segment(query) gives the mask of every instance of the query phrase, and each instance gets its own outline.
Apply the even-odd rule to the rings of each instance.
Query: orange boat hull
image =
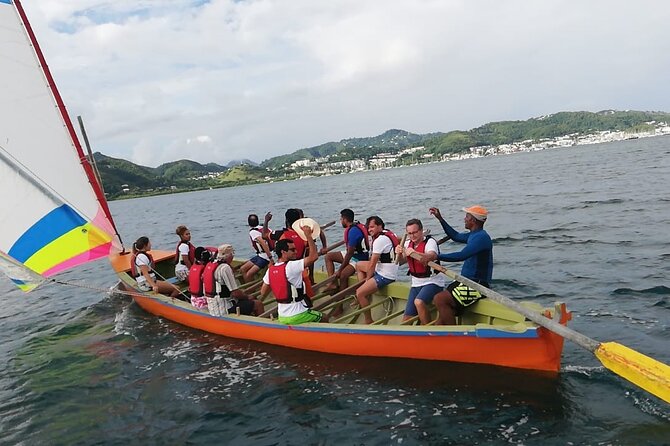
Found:
[[[374,326],[338,324],[309,324],[290,326],[265,318],[231,315],[217,317],[195,309],[185,308],[183,304],[166,298],[138,292],[127,281],[123,282],[137,304],[147,312],[195,329],[233,338],[243,339],[287,347],[335,354],[378,357],[389,357],[485,364],[558,373],[563,346],[563,338],[541,327],[530,327],[520,331],[482,324],[467,327],[378,325]],[[564,324],[570,319],[564,305],[560,309],[560,322]]]

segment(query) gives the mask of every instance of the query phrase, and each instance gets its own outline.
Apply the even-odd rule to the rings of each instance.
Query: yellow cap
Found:
[[[470,214],[476,219],[480,221],[486,221],[488,214],[488,213],[487,209],[482,206],[478,205],[475,205],[470,207],[461,209],[465,212]]]

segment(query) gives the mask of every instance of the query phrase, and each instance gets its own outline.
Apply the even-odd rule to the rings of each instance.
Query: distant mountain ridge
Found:
[[[329,142],[265,160],[259,165],[248,159],[234,160],[224,166],[213,163],[202,164],[189,160],[182,160],[166,163],[154,168],[138,165],[126,160],[110,157],[98,152],[94,154],[106,192],[111,199],[127,193],[143,195],[167,191],[229,186],[267,181],[276,178],[289,178],[290,164],[296,161],[327,157],[329,162],[344,161],[358,159],[367,160],[381,153],[397,153],[406,148],[423,147],[421,154],[445,155],[465,152],[474,147],[505,144],[530,140],[535,141],[569,135],[580,135],[603,131],[646,131],[653,128],[653,122],[670,122],[670,113],[657,111],[626,111],[604,110],[599,112],[562,112],[520,121],[505,121],[489,123],[467,131],[458,130],[445,133],[416,134],[394,128],[377,136],[345,139],[338,142]]]

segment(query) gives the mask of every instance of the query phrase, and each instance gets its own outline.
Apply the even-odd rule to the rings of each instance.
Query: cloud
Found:
[[[306,0],[210,1],[46,0],[24,4],[71,114],[83,116],[94,147],[104,153],[151,165],[182,158],[223,163],[240,157],[259,160],[333,140],[378,134],[390,128],[427,132],[470,128],[492,120],[521,119],[563,110],[638,109],[669,110],[670,94],[667,88],[670,8],[663,1],[613,2],[452,1],[420,0],[409,2],[387,0],[317,2]],[[209,140],[194,144],[196,135],[208,135]]]

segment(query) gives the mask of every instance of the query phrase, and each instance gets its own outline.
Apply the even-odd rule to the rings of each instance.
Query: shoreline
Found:
[[[536,142],[526,141],[516,142],[494,146],[483,146],[469,148],[469,154],[465,152],[451,155],[445,155],[440,159],[393,166],[386,166],[375,168],[361,168],[338,172],[331,172],[320,174],[296,175],[292,178],[277,178],[269,180],[250,181],[236,184],[226,184],[211,186],[203,186],[185,189],[167,190],[142,194],[129,194],[107,199],[110,201],[114,201],[184,193],[261,184],[269,184],[277,182],[295,181],[326,176],[333,176],[380,170],[393,169],[423,165],[456,161],[493,156],[511,155],[517,153],[525,153],[556,149],[566,149],[579,146],[602,144],[621,141],[670,136],[670,126],[665,125],[652,132],[629,133],[622,131],[602,131],[597,134],[577,135],[566,135]]]

